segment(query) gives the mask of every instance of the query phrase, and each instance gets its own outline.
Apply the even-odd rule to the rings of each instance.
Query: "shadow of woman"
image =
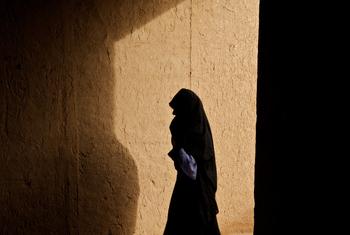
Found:
[[[0,234],[121,234],[130,235],[134,233],[135,229],[139,188],[137,167],[130,153],[117,139],[114,132],[115,105],[113,101],[115,96],[113,72],[110,65],[110,59],[106,50],[112,44],[105,45],[104,35],[109,33],[101,26],[95,6],[92,1],[29,1],[24,4],[20,1],[6,2],[1,11],[3,18],[0,24],[0,31],[6,35],[0,44],[2,62],[6,62],[6,70],[0,69],[5,79],[1,84],[1,110],[6,112],[6,120],[1,115],[1,129],[6,131],[1,132],[1,139],[7,142],[2,155],[0,200],[4,206],[0,216]]]

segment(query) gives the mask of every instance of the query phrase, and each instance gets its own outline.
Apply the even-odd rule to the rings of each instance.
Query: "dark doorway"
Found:
[[[342,91],[345,84],[340,84],[338,78],[343,77],[340,73],[343,69],[341,55],[345,45],[342,6],[317,2],[298,3],[282,1],[260,0],[259,54],[258,61],[257,125],[255,179],[255,222],[254,235],[316,234],[333,234],[343,226],[341,214],[339,210],[343,205],[339,200],[343,197],[339,193],[342,170],[336,156],[344,156],[342,145],[341,131],[346,122],[344,118],[342,104],[345,99]]]

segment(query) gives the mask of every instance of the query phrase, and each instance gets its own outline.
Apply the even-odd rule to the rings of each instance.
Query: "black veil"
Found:
[[[167,226],[165,234],[177,234],[168,231],[183,226],[179,221],[184,221],[183,217],[194,217],[198,215],[197,225],[198,229],[194,231],[202,230],[202,232],[197,232],[194,234],[208,234],[213,235],[220,234],[219,230],[217,226],[216,215],[218,212],[218,207],[216,202],[215,195],[217,188],[217,177],[214,146],[212,136],[211,129],[200,98],[191,90],[183,88],[175,95],[169,104],[175,116],[170,125],[170,129],[173,142],[173,149],[169,152],[169,156],[175,161],[174,152],[183,147],[186,152],[192,155],[196,161],[197,165],[197,178],[193,183],[188,179],[184,179],[178,175],[170,205],[169,210]],[[187,206],[186,209],[184,205],[196,205],[196,207]],[[190,208],[195,208],[193,213]],[[211,231],[209,234],[205,230]]]

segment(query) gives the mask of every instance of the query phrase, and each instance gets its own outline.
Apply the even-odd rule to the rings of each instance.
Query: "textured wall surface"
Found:
[[[39,2],[29,1],[6,1],[1,3],[0,14],[0,54],[1,58],[0,77],[1,81],[0,92],[0,200],[1,207],[0,214],[0,234],[68,234],[74,231],[77,225],[77,175],[76,170],[77,162],[76,121],[73,98],[74,92],[71,79],[66,71],[66,53],[63,36],[64,25],[61,5],[47,3],[46,1]]]
[[[161,234],[166,221],[167,211],[176,173],[167,155],[171,147],[168,127],[172,118],[168,103],[178,90],[183,87],[191,88],[201,97],[211,125],[216,149],[218,172],[218,186],[217,199],[220,211],[218,218],[223,235],[251,232],[253,220],[253,186],[255,127],[255,111],[258,5],[258,0],[219,1],[209,0],[164,0],[158,1],[96,0],[44,1],[13,1],[4,3],[0,11],[0,52],[1,59],[0,126],[1,147],[0,182],[0,201],[3,208],[0,213],[0,234],[30,234]]]
[[[217,159],[218,176],[218,187],[217,198],[220,212],[218,217],[220,226],[223,234],[231,234],[237,232],[251,232],[253,223],[253,197],[255,145],[255,129],[256,115],[255,111],[256,99],[256,87],[258,12],[258,1],[245,0],[233,1],[225,1],[208,0],[204,1],[193,1],[192,32],[192,69],[191,87],[202,97],[213,131],[213,135]]]

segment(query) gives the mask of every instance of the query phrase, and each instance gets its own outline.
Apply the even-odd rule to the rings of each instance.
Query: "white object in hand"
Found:
[[[189,154],[182,148],[180,148],[179,153],[180,160],[180,164],[179,164],[182,170],[187,176],[193,180],[197,179],[196,178],[197,172],[197,164],[194,158]]]

